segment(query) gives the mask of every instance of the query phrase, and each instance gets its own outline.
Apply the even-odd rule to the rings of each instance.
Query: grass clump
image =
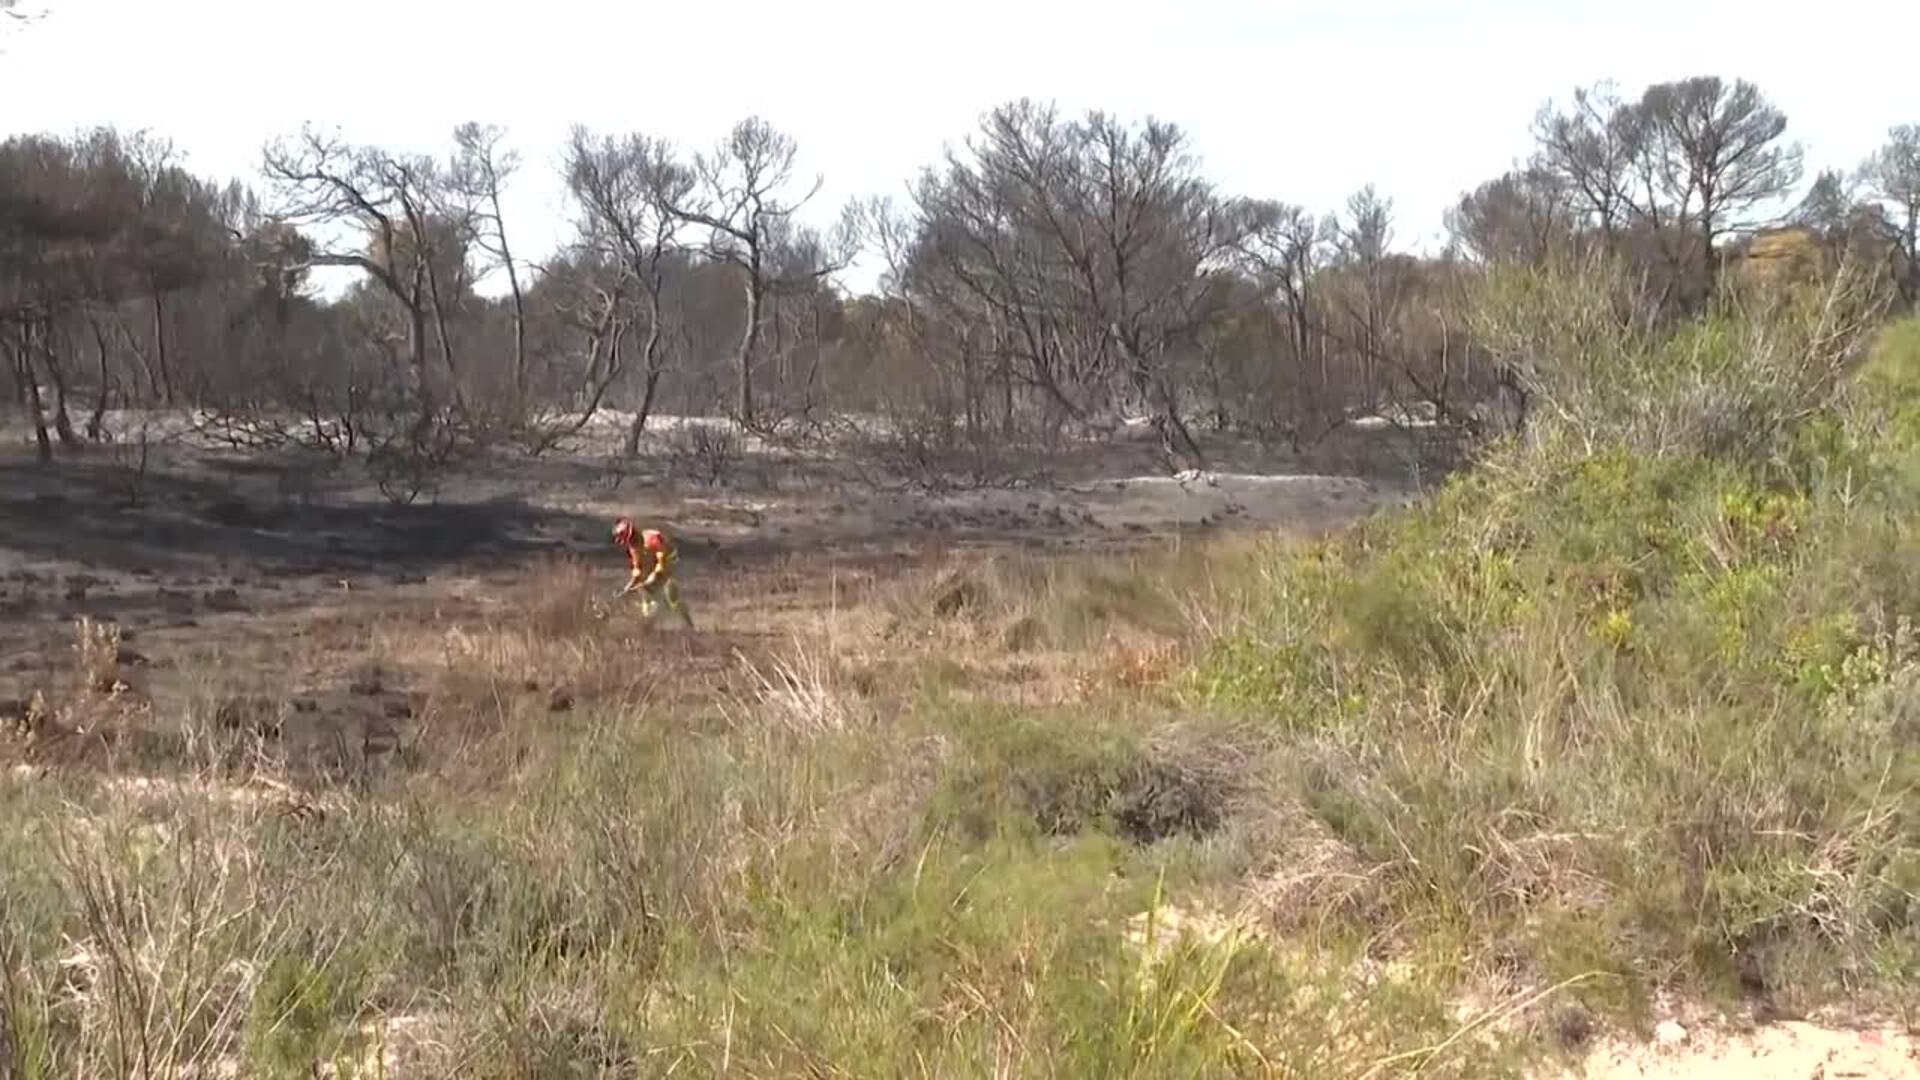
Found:
[[[1432,988],[1408,986],[1350,1001],[1346,973],[1318,957],[1282,956],[1249,936],[1206,932],[1204,912],[1175,902],[1206,881],[1203,834],[1140,835],[1114,800],[1156,754],[1151,724],[1115,719],[1081,743],[1092,717],[994,715],[956,699],[916,704],[892,732],[721,728],[695,737],[628,722],[534,766],[488,800],[458,797],[429,780],[399,781],[387,800],[358,799],[315,821],[264,813],[209,820],[205,808],[97,804],[93,817],[122,839],[69,861],[14,848],[0,921],[9,933],[9,1021],[34,1052],[14,1058],[23,1076],[192,1075],[210,1063],[251,1075],[639,1076],[670,1070],[689,1075],[1238,1075],[1338,1071],[1444,1040],[1449,1016]],[[65,939],[119,962],[75,987],[54,944]],[[20,804],[21,823],[44,827],[72,809],[54,800]],[[146,1018],[124,1037],[98,1038],[114,1015]],[[1497,1065],[1482,1047],[1435,1070]],[[869,794],[877,821],[852,821]]]

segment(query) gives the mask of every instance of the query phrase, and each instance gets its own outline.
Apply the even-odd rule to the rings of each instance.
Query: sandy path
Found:
[[[1920,1040],[1899,1025],[1845,1026],[1797,1021],[1772,1024],[1741,1033],[1717,1033],[1707,1030],[1690,1030],[1670,1022],[1662,1025],[1654,1041],[1646,1044],[1610,1043],[1596,1048],[1577,1069],[1550,1074],[1558,1080],[1787,1080],[1906,1080],[1920,1077]]]

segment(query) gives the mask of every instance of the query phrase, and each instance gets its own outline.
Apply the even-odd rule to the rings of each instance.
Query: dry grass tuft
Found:
[[[595,634],[603,622],[596,581],[600,577],[582,561],[573,557],[552,560],[528,574],[516,598],[528,632],[543,641],[572,641]]]
[[[1104,655],[1106,672],[1116,684],[1133,691],[1141,691],[1164,686],[1184,669],[1187,658],[1179,642],[1168,640],[1128,640],[1119,634],[1109,634]]]
[[[755,715],[797,736],[812,737],[845,731],[870,719],[870,715],[844,674],[845,665],[828,633],[809,635],[795,634],[786,650],[759,663],[737,650],[736,655],[747,679]]]
[[[129,688],[121,677],[122,633],[117,623],[95,621],[82,616],[75,624],[75,640],[77,691],[83,694],[118,694]]]
[[[1318,931],[1334,924],[1376,925],[1381,921],[1387,900],[1381,876],[1387,867],[1364,859],[1353,846],[1335,835],[1322,821],[1300,809],[1277,808],[1257,830],[1263,850],[1262,865],[1245,888],[1244,911],[1279,935]]]
[[[58,966],[62,983],[50,996],[56,1009],[82,1032],[74,1062],[79,1074],[182,1078],[207,1075],[209,1065],[235,1060],[258,978],[274,954],[292,945],[292,895],[280,884],[262,876],[237,825],[175,799],[165,831],[127,830],[107,822],[95,828],[68,830],[59,840],[58,862],[63,890],[73,903],[80,934]],[[149,859],[159,860],[158,872],[140,872]]]

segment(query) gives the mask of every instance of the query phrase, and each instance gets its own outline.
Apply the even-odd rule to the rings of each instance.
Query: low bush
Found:
[[[1276,726],[1296,742],[1293,790],[1323,826],[1379,869],[1403,926],[1453,926],[1465,953],[1519,939],[1537,979],[1581,965],[1611,972],[1613,1005],[1674,988],[1777,1000],[1911,1000],[1920,929],[1913,880],[1920,863],[1920,747],[1902,738],[1916,659],[1911,623],[1920,604],[1920,505],[1906,483],[1920,459],[1900,434],[1920,366],[1920,340],[1911,321],[1889,329],[1847,394],[1819,422],[1780,429],[1792,452],[1728,456],[1709,443],[1661,446],[1622,430],[1590,446],[1562,431],[1502,449],[1425,505],[1319,545],[1269,552],[1268,567],[1187,680],[1189,700]]]

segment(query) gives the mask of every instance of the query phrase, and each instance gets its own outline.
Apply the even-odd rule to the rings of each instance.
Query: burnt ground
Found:
[[[723,486],[684,481],[664,452],[622,464],[593,446],[536,460],[504,455],[469,463],[408,506],[383,498],[356,462],[197,445],[179,437],[152,447],[143,469],[125,449],[87,449],[42,466],[17,438],[0,447],[0,715],[20,716],[36,692],[56,700],[76,682],[76,622],[86,619],[118,629],[118,676],[157,732],[175,732],[196,708],[223,727],[260,727],[281,742],[289,759],[371,755],[401,742],[429,694],[420,666],[391,658],[397,640],[421,641],[525,617],[563,565],[583,595],[622,585],[625,567],[606,534],[620,513],[668,525],[682,540],[684,586],[701,628],[674,641],[679,670],[718,673],[779,641],[843,596],[962,555],[1109,550],[1174,543],[1226,531],[1319,530],[1350,520],[1400,493],[1357,477],[1278,470],[1175,478],[1154,474],[1149,456],[1126,446],[1087,451],[1044,484],[931,493],[903,484],[874,483],[825,458],[751,448]],[[538,688],[564,707],[564,688]]]

